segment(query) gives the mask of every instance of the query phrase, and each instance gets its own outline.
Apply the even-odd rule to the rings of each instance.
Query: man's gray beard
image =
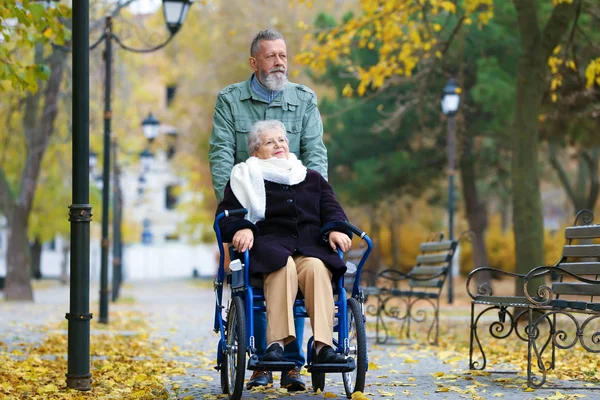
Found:
[[[261,79],[264,86],[268,89],[272,91],[280,91],[284,89],[288,82],[287,76],[288,74],[286,69],[286,72],[282,74],[275,72],[264,75],[261,72]]]

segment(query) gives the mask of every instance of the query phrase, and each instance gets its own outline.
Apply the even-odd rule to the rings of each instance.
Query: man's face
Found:
[[[260,41],[259,49],[255,57],[250,57],[250,65],[255,72],[261,84],[273,91],[279,91],[283,89],[287,83],[287,55],[285,42],[280,39],[270,41],[264,40]]]

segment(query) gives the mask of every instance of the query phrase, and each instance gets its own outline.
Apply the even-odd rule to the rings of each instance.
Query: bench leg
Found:
[[[385,304],[382,300],[380,296],[377,296],[377,305],[376,328],[376,344],[386,344],[388,337],[387,329],[384,322],[383,317]],[[385,335],[382,339],[380,336],[380,325],[382,330]]]
[[[473,370],[474,369],[479,369],[483,370],[486,366],[486,362],[485,355],[477,337],[476,328],[476,324],[474,312],[475,312],[475,305],[476,304],[472,303],[471,308],[470,334],[469,349],[469,369]],[[481,368],[476,367],[480,362],[474,362],[473,359],[474,340],[477,340],[477,344],[482,355],[483,362]]]
[[[439,331],[439,298],[438,296],[436,303],[434,317],[435,331],[435,335],[434,339],[433,344],[438,345]]]

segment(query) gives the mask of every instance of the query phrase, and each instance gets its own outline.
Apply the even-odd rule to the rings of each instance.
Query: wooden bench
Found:
[[[407,274],[394,269],[387,269],[380,272],[377,277],[378,301],[376,316],[376,343],[385,344],[393,333],[389,323],[399,323],[398,336],[402,337],[411,338],[411,327],[413,323],[428,324],[428,309],[431,316],[431,322],[428,326],[427,333],[427,342],[434,344],[438,344],[439,326],[439,302],[442,289],[448,275],[458,242],[454,240],[444,240],[441,234],[439,240],[421,243],[420,248],[421,253],[416,260],[416,264]]]
[[[489,283],[480,287],[477,295],[472,295],[470,355],[470,369],[483,369],[486,365],[485,355],[477,329],[482,315],[492,310],[498,310],[499,320],[490,325],[489,332],[498,339],[507,339],[513,332],[521,340],[527,342],[527,387],[541,388],[546,381],[547,370],[556,368],[556,349],[571,349],[579,343],[586,351],[600,353],[600,345],[598,323],[600,323],[600,243],[600,225],[593,225],[593,214],[586,209],[578,213],[573,226],[566,228],[565,233],[566,242],[560,259],[554,266],[542,266],[534,268],[526,275],[506,273],[488,268],[481,268],[472,272],[467,281],[468,291],[470,278],[485,270],[507,275],[522,281],[525,296],[495,296]],[[482,362],[475,361],[473,355],[474,350],[479,350]],[[475,305],[484,305],[487,307],[475,316]],[[538,367],[539,375],[533,373],[533,363]],[[545,355],[549,358],[548,362],[543,361]]]

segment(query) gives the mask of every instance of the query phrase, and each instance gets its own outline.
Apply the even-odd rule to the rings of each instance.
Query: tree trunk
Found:
[[[470,230],[474,233],[473,244],[472,242],[473,250],[474,267],[488,266],[489,264],[485,242],[485,234],[487,227],[488,219],[486,205],[480,201],[476,184],[475,161],[472,150],[472,139],[467,131],[465,136],[462,155],[459,164],[466,212]],[[482,284],[491,280],[491,274],[478,274],[476,283],[478,287]]]
[[[372,251],[367,262],[369,266],[369,270],[373,271],[375,273],[379,272],[381,265],[380,233],[380,226],[379,219],[377,218],[375,206],[367,205],[367,210],[370,220],[370,225],[371,229],[370,236],[373,246]]]
[[[538,171],[538,145],[539,141],[538,118],[547,70],[547,61],[574,17],[577,3],[562,3],[554,7],[552,14],[543,30],[539,28],[538,3],[530,0],[514,0],[517,13],[521,44],[516,84],[516,96],[512,148],[513,225],[515,235],[516,273],[527,273],[533,268],[544,263],[543,246],[543,218]],[[516,287],[517,295],[523,294],[524,288],[517,282]]]
[[[400,268],[399,254],[400,232],[400,226],[398,222],[397,202],[393,201],[389,202],[390,219],[389,224],[390,236],[391,250],[392,268]]]
[[[557,145],[553,143],[549,144],[551,166],[552,166],[556,172],[566,194],[573,206],[574,210],[573,216],[580,210],[585,209],[594,210],[597,201],[599,188],[598,168],[599,162],[600,152],[598,148],[594,148],[590,150],[579,149],[578,162],[577,178],[574,183],[570,178],[557,156]]]
[[[4,291],[5,299],[11,301],[33,301],[33,295],[30,280],[31,275],[27,249],[28,249],[27,227],[28,221],[28,211],[21,206],[15,206],[7,217],[8,221],[7,272]]]
[[[30,244],[29,251],[30,249],[31,265],[31,277],[34,279],[41,279],[42,275],[41,274],[41,264],[42,244],[40,238],[36,237],[34,241]]]
[[[23,116],[23,127],[26,140],[26,155],[24,164],[18,184],[19,190],[18,195],[10,196],[10,189],[4,171],[0,165],[0,187],[4,191],[3,196],[12,235],[8,242],[7,257],[7,273],[5,291],[5,299],[10,300],[33,300],[32,291],[30,284],[30,266],[27,258],[28,242],[28,221],[41,169],[41,164],[51,136],[53,132],[55,119],[58,111],[59,89],[62,81],[64,69],[68,55],[62,49],[54,49],[47,62],[51,72],[43,92],[43,103],[41,99],[41,90],[26,97]],[[39,63],[42,57],[43,46],[37,45],[35,59]],[[43,105],[40,114],[40,103]]]

